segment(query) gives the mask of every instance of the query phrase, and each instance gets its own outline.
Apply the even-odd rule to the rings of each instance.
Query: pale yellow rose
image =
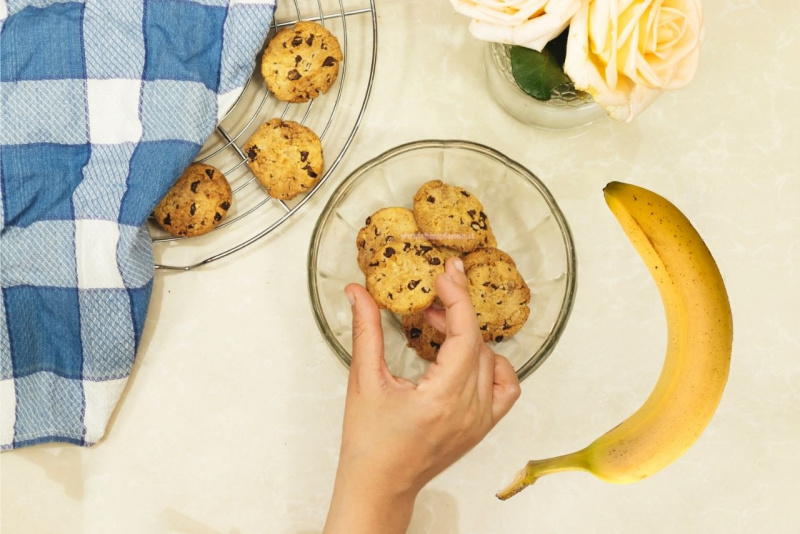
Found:
[[[630,121],[653,102],[662,91],[684,87],[692,80],[697,68],[704,30],[700,0],[591,0],[579,9],[570,22],[565,71],[579,89],[586,91],[617,120]]]
[[[469,29],[473,36],[482,40],[522,46],[540,51],[551,40],[559,35],[567,26],[571,18],[585,0],[450,0],[456,11],[471,18]]]

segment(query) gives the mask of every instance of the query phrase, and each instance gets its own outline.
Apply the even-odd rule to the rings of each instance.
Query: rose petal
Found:
[[[501,25],[485,20],[473,19],[469,26],[469,30],[476,38],[492,42],[497,42],[522,46],[540,51],[550,41],[559,35],[568,25],[573,12],[563,7],[551,13],[546,12],[522,23],[514,26]],[[582,6],[580,0],[565,0],[561,2],[556,2],[576,10]],[[555,3],[551,0],[550,4]]]

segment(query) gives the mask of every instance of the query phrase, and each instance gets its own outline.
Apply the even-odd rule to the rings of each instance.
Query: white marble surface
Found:
[[[319,336],[307,301],[306,249],[316,217],[336,184],[361,162],[399,143],[422,138],[462,138],[490,145],[529,167],[547,183],[572,225],[579,262],[577,301],[567,330],[551,358],[522,385],[522,399],[485,441],[428,486],[419,497],[410,533],[534,533],[792,533],[800,531],[797,478],[800,473],[800,334],[800,236],[800,14],[790,0],[705,0],[707,37],[698,76],[688,89],[665,95],[631,125],[604,122],[579,133],[559,134],[535,130],[507,118],[485,93],[481,44],[466,34],[467,21],[453,13],[447,0],[378,1],[380,48],[373,97],[356,140],[339,169],[299,219],[247,250],[197,271],[157,274],[150,314],[131,380],[105,440],[93,449],[48,445],[2,454],[0,529],[4,534],[73,533],[310,533],[322,530],[336,465],[346,372]],[[581,473],[552,476],[503,503],[492,496],[526,460],[580,448],[630,414],[647,396],[661,368],[666,331],[655,286],[603,202],[601,188],[610,180],[628,181],[656,190],[677,203],[704,236],[726,279],[733,309],[735,334],[731,375],[718,413],[700,440],[685,456],[659,474],[635,485],[613,486]]]

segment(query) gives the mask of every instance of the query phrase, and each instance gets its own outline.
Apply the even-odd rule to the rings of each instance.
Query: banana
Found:
[[[664,468],[684,453],[697,439],[710,421],[718,406],[728,377],[732,344],[732,317],[725,285],[715,262],[703,240],[684,215],[671,203],[655,193],[633,185],[611,182],[604,190],[606,202],[635,248],[646,264],[660,292],[666,316],[668,342],[664,364],[658,381],[649,397],[633,415],[582,450],[550,459],[530,461],[509,486],[496,495],[504,501],[545,475],[570,470],[587,471],[608,482],[623,484],[638,481]]]

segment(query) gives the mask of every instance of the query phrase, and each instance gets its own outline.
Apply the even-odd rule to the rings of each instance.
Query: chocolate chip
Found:
[[[215,222],[219,222],[222,218],[222,216],[219,212],[215,212],[214,219]]]
[[[190,188],[193,193],[197,193],[197,188],[200,183],[200,181],[196,181],[191,183]]]
[[[377,267],[379,265],[379,261],[375,261],[373,262],[368,264],[369,267]]]
[[[396,253],[395,249],[391,247],[389,247],[385,249],[383,255],[385,256],[383,257],[389,258]]]
[[[414,290],[421,281],[422,280],[411,280],[407,285],[408,289],[410,290]]]
[[[441,346],[439,343],[432,341],[431,340],[430,345],[433,349],[437,351],[439,350]]]
[[[429,195],[426,200],[430,203],[435,203],[435,199],[436,200],[433,196]]]
[[[250,161],[254,162],[257,156],[257,151],[256,147],[252,146],[247,149],[247,155]]]
[[[498,289],[498,285],[493,283],[490,284],[490,285],[492,289],[496,290]]]
[[[303,40],[301,36],[300,35],[296,35],[293,39],[291,44],[292,44],[293,47],[298,46],[301,44],[302,44]]]
[[[407,242],[405,243],[404,244],[403,249],[404,251],[408,251],[411,247],[411,244]]]
[[[511,328],[510,325],[509,326],[505,320],[502,327],[503,330],[507,330]]]
[[[307,165],[303,167],[303,170],[307,170],[306,171],[309,177],[314,178],[318,176],[316,172],[314,172],[309,163]]]
[[[480,330],[485,331],[487,330],[488,326],[489,325],[485,323],[480,326]]]
[[[288,72],[287,77],[290,81],[295,81],[301,78],[301,75],[297,69],[293,69]]]
[[[388,294],[389,299],[392,300],[393,300],[393,295],[390,291]]]
[[[329,56],[324,59],[322,66],[327,67],[331,67],[335,65],[336,59],[331,56]]]
[[[309,152],[307,151],[300,151],[300,154],[301,162],[306,162],[307,159],[309,155]]]
[[[504,336],[500,335],[502,336],[496,336],[495,339],[496,342],[500,342],[503,341],[504,337]]]
[[[212,169],[206,169],[205,172],[209,178],[209,179],[213,179],[214,174],[214,170]]]
[[[164,218],[162,222],[164,225],[171,226],[171,214],[167,214],[165,218]]]
[[[480,225],[478,221],[473,221],[470,225],[471,228],[476,231],[480,229]]]
[[[314,34],[310,35],[309,36],[306,40],[306,44],[309,46],[311,46],[313,42],[314,38]]]
[[[226,201],[225,201],[219,206],[223,209],[227,211],[230,207],[230,202]]]
[[[490,286],[489,285],[492,283],[488,281],[485,282],[481,285],[484,287]]]
[[[420,245],[420,249],[422,252],[424,254],[432,250],[433,250],[433,248],[432,246],[424,245]]]
[[[196,213],[196,204],[194,203],[192,203],[190,207],[190,214],[193,215]]]
[[[428,263],[431,265],[440,265],[441,263],[441,259],[437,257],[433,257],[428,259]]]
[[[419,337],[422,333],[421,329],[415,328],[411,328],[409,334],[410,338],[415,339]]]
[[[483,221],[484,220],[488,217],[487,216],[482,210],[480,213],[480,217]]]
[[[295,58],[296,67],[302,60],[302,56],[301,55],[296,55]]]
[[[369,225],[371,222],[371,217],[368,216],[365,221],[365,225]]]
[[[324,50],[328,50],[328,47],[326,43],[324,41],[321,46],[321,49]]]
[[[470,217],[470,218],[474,219],[475,217],[476,211],[474,210],[468,210],[467,213]]]
[[[426,294],[430,293],[431,289],[427,287],[422,287],[422,292]]]
[[[460,192],[462,196],[466,197],[470,197],[471,195],[467,191],[461,190]]]

